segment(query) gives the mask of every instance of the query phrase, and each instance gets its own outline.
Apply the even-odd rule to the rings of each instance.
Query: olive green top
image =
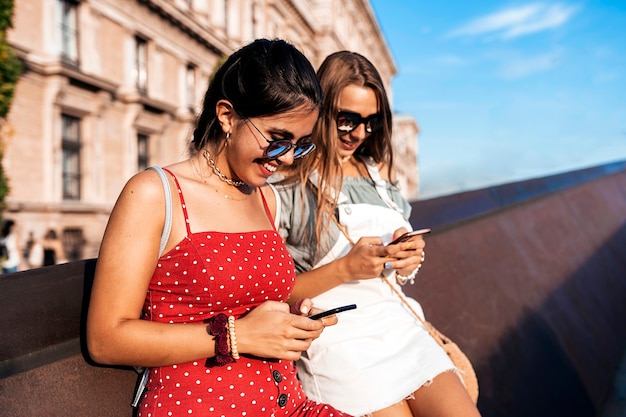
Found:
[[[303,199],[300,184],[275,184],[281,199],[281,211],[279,215],[279,233],[285,240],[286,245],[294,261],[297,274],[309,270],[320,261],[335,243],[340,232],[334,221],[327,223],[328,227],[320,246],[320,251],[316,250],[316,243],[312,240],[315,235],[315,218],[316,198],[309,189]],[[374,181],[370,178],[356,177],[344,177],[341,191],[347,197],[349,205],[363,203],[387,207],[376,190]],[[409,219],[411,207],[397,187],[385,181],[387,191],[391,199],[402,209],[405,219]]]

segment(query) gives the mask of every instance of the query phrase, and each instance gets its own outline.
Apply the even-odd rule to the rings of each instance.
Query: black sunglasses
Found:
[[[265,155],[267,158],[274,159],[278,158],[284,155],[294,148],[294,159],[299,159],[305,156],[314,150],[316,147],[314,143],[310,141],[304,141],[301,139],[295,144],[290,140],[286,139],[272,140],[267,139],[265,136],[250,119],[246,118],[245,120],[249,122],[268,143],[268,147],[265,150]]]
[[[345,133],[351,132],[355,129],[363,122],[366,133],[371,133],[378,129],[382,126],[382,122],[381,115],[377,113],[366,117],[361,117],[361,115],[357,113],[345,111],[339,111],[336,118],[337,128],[340,132]]]

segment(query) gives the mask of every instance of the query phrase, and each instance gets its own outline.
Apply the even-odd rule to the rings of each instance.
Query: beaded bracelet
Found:
[[[231,355],[228,344],[228,335],[229,333],[227,325],[228,319],[226,315],[221,313],[209,319],[205,320],[206,323],[209,323],[206,328],[207,333],[213,336],[216,345],[215,350],[215,357],[208,358],[205,363],[206,368],[214,365],[221,366],[234,362],[235,358]]]
[[[228,330],[230,346],[230,353],[231,357],[235,360],[239,359],[239,355],[237,347],[237,343],[235,329],[235,316],[228,316]]]
[[[396,272],[396,279],[399,285],[405,285],[408,281],[412,285],[414,284],[415,278],[423,263],[425,259],[425,253],[426,252],[422,251],[421,260],[420,264],[407,276],[404,276]]]
[[[402,275],[396,272],[396,277],[398,284],[403,285],[405,285],[408,281],[412,285],[414,284],[415,278],[421,266],[422,265],[420,265],[412,271],[409,275],[405,276]]]

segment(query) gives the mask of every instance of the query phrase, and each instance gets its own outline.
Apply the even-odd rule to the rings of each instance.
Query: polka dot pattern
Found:
[[[150,283],[143,310],[143,319],[167,323],[198,323],[219,313],[239,317],[267,300],[285,301],[292,290],[295,280],[294,264],[278,233],[272,230],[237,233],[209,232],[191,234],[187,225],[188,235],[177,246],[161,257]],[[237,362],[223,366],[206,367],[203,360],[151,369],[146,391],[138,410],[138,417],[201,416],[205,417],[272,416],[347,416],[329,406],[316,403],[307,399],[297,378],[295,364],[290,361],[270,361],[242,356]],[[189,224],[182,191],[178,188],[186,223]]]
[[[145,318],[155,321],[174,323],[201,322],[207,318],[221,312],[237,317],[268,300],[285,301],[291,292],[295,281],[294,264],[278,233],[272,230],[232,234],[220,232],[196,233],[184,239],[174,248],[159,260],[149,288],[149,293],[144,304]],[[256,247],[262,240],[264,252],[257,252]]]

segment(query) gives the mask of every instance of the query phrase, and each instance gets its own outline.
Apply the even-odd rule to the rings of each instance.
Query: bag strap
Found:
[[[164,170],[159,166],[151,166],[146,169],[152,169],[158,173],[163,185],[165,196],[165,218],[164,225],[160,240],[159,257],[163,255],[168,240],[171,232],[172,222],[172,203],[171,188]],[[141,376],[136,386],[131,404],[131,407],[137,408],[145,390],[148,380],[149,372],[149,368],[145,367],[134,367],[136,372],[142,375]]]
[[[400,299],[403,303],[414,315],[424,326],[428,331],[431,336],[438,342],[437,336],[441,337],[439,333],[431,323],[423,319],[422,318],[407,301],[405,297],[398,291],[388,279],[387,277],[381,274],[381,277],[383,280]]]
[[[159,175],[163,185],[165,196],[165,220],[163,230],[161,235],[159,251],[159,257],[163,255],[168,240],[171,232],[172,222],[172,205],[171,188],[169,182],[165,173],[163,169],[159,166],[152,166],[147,169],[152,169],[156,171]]]

